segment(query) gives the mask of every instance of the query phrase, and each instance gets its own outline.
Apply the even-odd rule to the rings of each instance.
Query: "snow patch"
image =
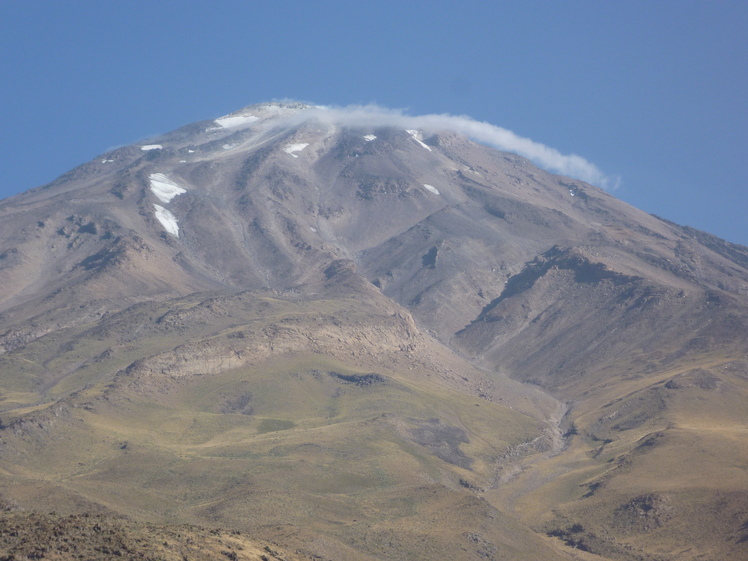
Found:
[[[145,151],[156,150],[160,150],[163,148],[162,145],[158,144],[155,144],[151,145],[145,145],[141,146],[141,150]]]
[[[371,134],[367,135],[366,134],[363,138],[368,142],[375,140],[377,138],[375,135]]]
[[[438,190],[434,187],[431,185],[427,184],[423,184],[423,187],[429,191],[437,195],[439,195],[440,194]]]
[[[244,115],[228,115],[215,120],[215,121],[220,127],[227,128],[231,128],[240,126],[254,122],[260,118],[250,114]]]
[[[176,196],[187,192],[187,191],[161,173],[155,173],[150,175],[150,188],[154,195],[163,203],[168,203]]]
[[[410,129],[405,131],[410,134],[421,146],[429,151],[432,151],[432,149],[422,141],[422,135],[419,130],[414,130]]]
[[[291,155],[296,158],[299,156],[293,152],[299,152],[308,146],[308,143],[298,143],[286,145],[283,149],[285,152]]]
[[[179,230],[175,216],[170,211],[159,205],[154,204],[155,216],[167,232],[179,238]]]

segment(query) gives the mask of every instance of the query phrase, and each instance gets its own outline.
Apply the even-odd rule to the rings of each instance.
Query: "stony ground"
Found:
[[[260,543],[241,533],[207,529],[193,526],[160,526],[137,523],[123,518],[109,518],[87,514],[62,516],[52,513],[47,514],[18,512],[5,512],[0,517],[0,561],[43,560],[53,561],[84,560],[89,561],[118,559],[125,561],[267,561],[294,560],[299,558],[280,551],[274,545]]]

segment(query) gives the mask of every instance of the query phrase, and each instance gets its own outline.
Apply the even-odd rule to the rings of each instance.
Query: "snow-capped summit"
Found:
[[[287,117],[298,113],[313,106],[304,103],[289,101],[291,102],[270,102],[257,104],[248,106],[230,114],[219,118],[215,120],[218,125],[225,128],[232,128],[247,125],[259,120],[283,117]]]

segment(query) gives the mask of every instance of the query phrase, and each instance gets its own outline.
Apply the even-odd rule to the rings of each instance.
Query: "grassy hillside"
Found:
[[[558,554],[539,537],[482,499],[482,491],[496,485],[498,465],[510,454],[526,454],[543,433],[541,421],[499,403],[502,396],[480,397],[459,388],[473,368],[453,357],[439,362],[440,346],[421,334],[407,317],[345,298],[302,301],[252,294],[202,300],[188,299],[162,306],[138,306],[93,325],[60,330],[0,357],[10,375],[5,378],[0,483],[9,499],[33,508],[71,514],[86,512],[124,516],[151,523],[189,524],[238,530],[297,549],[304,555],[333,559],[431,559],[445,553],[460,559],[504,558],[555,559]],[[33,377],[17,366],[34,364]]]
[[[601,392],[580,404],[568,424],[566,450],[547,461],[529,464],[522,474],[487,497],[491,503],[508,506],[530,525],[572,548],[594,551],[612,559],[742,559],[748,552],[748,493],[748,449],[744,443],[748,432],[748,373],[746,361],[709,355],[646,377],[610,384],[607,392]]]

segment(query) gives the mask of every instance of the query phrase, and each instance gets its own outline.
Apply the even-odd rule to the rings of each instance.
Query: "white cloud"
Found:
[[[403,111],[387,109],[374,105],[339,107],[309,106],[286,118],[293,121],[302,121],[314,116],[322,121],[338,125],[360,126],[365,127],[391,126],[435,132],[447,130],[462,134],[478,142],[526,157],[538,165],[550,171],[576,178],[607,189],[614,189],[621,179],[606,176],[596,165],[575,154],[563,154],[557,150],[528,138],[522,137],[509,130],[484,122],[477,121],[469,117],[444,114],[430,114],[418,116],[406,115]]]

